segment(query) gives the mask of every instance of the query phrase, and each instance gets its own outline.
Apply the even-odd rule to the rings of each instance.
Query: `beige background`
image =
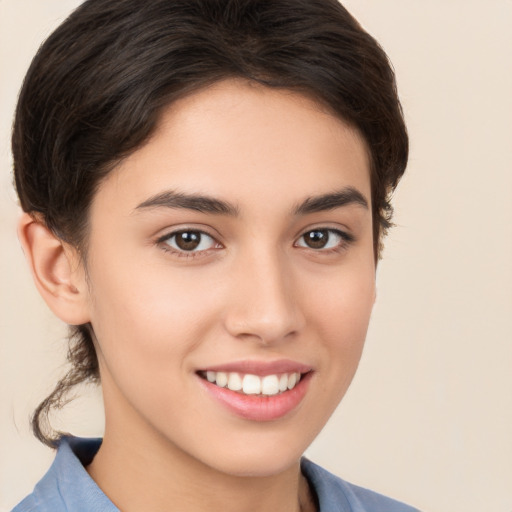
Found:
[[[396,195],[396,227],[388,239],[384,262],[379,265],[378,286],[379,295],[359,373],[343,404],[307,455],[345,478],[433,512],[512,512],[512,15],[512,0],[351,0],[344,3],[385,48],[395,64],[412,142],[409,170]],[[32,438],[27,425],[27,416],[60,375],[65,352],[64,331],[35,292],[15,236],[16,199],[10,184],[9,132],[16,95],[30,59],[43,38],[79,2],[75,0],[0,0],[0,245],[1,249],[0,316],[0,511],[6,511],[28,492],[49,464],[54,454]],[[61,415],[63,426],[80,435],[100,435],[102,426],[99,392],[92,391]]]

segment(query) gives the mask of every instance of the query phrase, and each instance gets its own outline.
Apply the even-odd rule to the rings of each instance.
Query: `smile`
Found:
[[[199,382],[207,395],[231,413],[246,420],[261,422],[275,421],[285,417],[297,410],[306,395],[314,373],[313,369],[309,366],[291,361],[259,362],[261,363],[247,361],[229,364],[202,370],[196,372]]]
[[[221,388],[226,388],[232,391],[247,395],[273,396],[293,389],[300,381],[302,373],[296,372],[266,375],[261,377],[250,373],[242,374],[237,372],[207,371],[198,374],[203,378]]]

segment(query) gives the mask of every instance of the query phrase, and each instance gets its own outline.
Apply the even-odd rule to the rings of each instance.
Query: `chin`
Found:
[[[215,454],[209,465],[223,473],[239,477],[270,477],[281,473],[298,464],[308,444],[301,440],[293,440],[293,435],[288,438],[259,440],[255,439],[250,441],[234,443]]]

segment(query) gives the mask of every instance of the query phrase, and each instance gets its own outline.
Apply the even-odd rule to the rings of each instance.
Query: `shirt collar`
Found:
[[[38,494],[48,499],[48,495],[63,502],[66,509],[76,512],[89,512],[93,510],[97,512],[119,512],[119,510],[107,497],[88,474],[85,468],[93,459],[101,444],[101,439],[84,439],[69,437],[63,437],[60,441],[56,457],[51,467],[45,476],[40,482],[37,487]]]

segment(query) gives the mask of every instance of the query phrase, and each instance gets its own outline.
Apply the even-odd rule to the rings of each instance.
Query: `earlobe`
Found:
[[[87,301],[88,290],[84,272],[76,250],[63,242],[49,230],[43,222],[23,212],[18,224],[18,236],[33,276],[37,289],[54,314],[69,325],[77,325],[89,323]]]

